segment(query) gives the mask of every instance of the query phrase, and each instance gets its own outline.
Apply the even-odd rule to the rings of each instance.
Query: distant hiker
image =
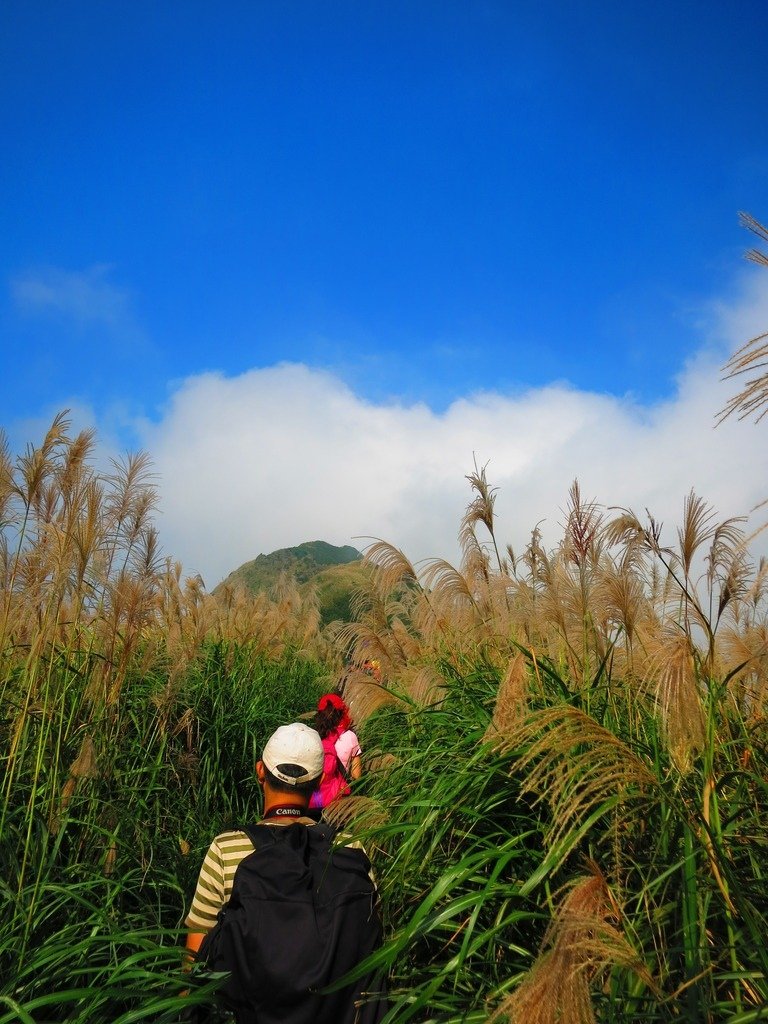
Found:
[[[378,659],[367,659],[361,664],[362,671],[374,678],[379,684],[382,680],[382,677],[380,663]]]
[[[224,832],[214,839],[205,857],[186,924],[189,929],[186,946],[211,970],[232,972],[220,991],[222,1005],[238,1024],[378,1024],[385,1012],[384,1001],[363,1001],[364,995],[379,988],[370,975],[325,995],[321,991],[354,968],[380,945],[381,929],[368,859],[362,850],[334,843],[335,833],[327,824],[317,824],[307,814],[308,803],[323,768],[324,750],[318,733],[304,724],[295,723],[278,728],[268,740],[255,772],[264,793],[264,817],[253,827]]]
[[[350,794],[349,781],[362,777],[361,750],[357,736],[351,727],[351,717],[349,708],[338,693],[327,693],[319,699],[313,725],[321,737],[324,752],[323,773],[318,787],[310,801],[310,808],[326,808],[335,798]]]

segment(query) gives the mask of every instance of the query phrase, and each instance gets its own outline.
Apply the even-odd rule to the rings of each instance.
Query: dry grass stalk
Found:
[[[756,720],[762,716],[768,703],[768,622],[753,623],[749,622],[740,628],[733,627],[725,629],[721,638],[720,647],[724,673],[731,675],[730,689],[739,710],[747,719]]]
[[[748,377],[739,393],[732,397],[718,416],[717,424],[722,422],[733,413],[737,413],[740,420],[754,414],[756,423],[763,419],[768,410],[768,332],[754,337],[736,351],[724,367],[724,380],[728,380],[754,372],[755,376]],[[767,259],[760,253],[763,260]]]
[[[95,746],[91,735],[87,733],[83,736],[78,753],[69,770],[69,774],[62,787],[57,810],[51,812],[49,819],[49,828],[53,836],[57,834],[66,811],[81,779],[93,779],[98,778],[100,774]]]
[[[401,679],[402,685],[414,702],[422,707],[433,705],[441,700],[445,691],[445,680],[433,664],[415,665],[406,670]]]
[[[486,466],[478,468],[476,461],[474,472],[466,476],[476,496],[468,505],[460,526],[459,541],[463,551],[476,541],[476,527],[480,522],[484,525],[495,544],[495,515],[494,508],[497,490],[489,485],[486,476]]]
[[[699,549],[714,538],[716,529],[715,516],[714,510],[700,497],[692,491],[686,497],[684,501],[682,526],[677,529],[679,552],[679,561],[686,580],[690,578],[694,556]]]
[[[595,599],[601,610],[608,631],[620,630],[624,648],[627,654],[626,669],[631,667],[634,643],[638,627],[656,620],[648,597],[645,582],[637,568],[634,553],[626,554],[619,562],[607,557],[602,563]]]
[[[768,332],[756,336],[734,353],[723,369],[724,380],[734,379],[752,372],[757,374],[747,379],[741,391],[730,400],[719,414],[717,420],[718,424],[734,413],[739,413],[738,418],[742,419],[754,413],[756,422],[760,421],[768,412]],[[741,224],[764,241],[768,241],[768,229],[748,213],[740,213]],[[768,255],[759,249],[754,248],[747,251],[746,258],[762,266],[768,266]]]
[[[522,653],[517,652],[510,660],[507,670],[499,688],[492,718],[483,737],[483,742],[491,743],[495,748],[505,744],[504,737],[514,733],[523,720],[527,709],[528,685],[528,675],[526,661]]]
[[[368,797],[353,795],[337,798],[323,812],[325,819],[337,829],[343,829],[350,832],[356,832],[384,824],[388,821],[388,813],[380,802]]]
[[[574,480],[569,491],[569,499],[566,523],[564,529],[563,554],[578,567],[586,566],[589,562],[597,562],[600,552],[600,537],[602,518],[599,505],[594,500],[587,502],[582,499],[578,480]]]
[[[361,669],[353,668],[346,674],[344,686],[344,698],[349,707],[352,714],[353,721],[360,725],[376,711],[385,706],[403,704],[399,698],[369,674]]]
[[[406,659],[404,651],[393,628],[394,617],[384,624],[371,624],[366,617],[363,621],[346,624],[333,631],[335,640],[339,649],[350,653],[353,664],[359,667],[368,662],[377,662],[381,678],[385,681],[391,678],[405,667]],[[410,642],[416,644],[418,639],[411,635]],[[419,646],[413,646],[413,652],[420,650]]]
[[[431,604],[436,613],[450,614],[452,610],[465,608],[473,611],[477,611],[477,602],[471,586],[466,576],[444,559],[435,558],[427,560],[422,575],[422,583],[430,592]]]
[[[596,1020],[589,989],[614,967],[631,970],[658,995],[658,989],[639,955],[629,942],[620,927],[621,915],[617,903],[597,865],[589,863],[590,873],[575,882],[564,894],[544,938],[538,958],[519,986],[491,1013],[490,1022],[504,1017],[512,1024],[595,1024]]]
[[[373,566],[378,584],[385,592],[389,593],[405,585],[412,585],[418,583],[418,578],[415,568],[402,551],[386,541],[377,539],[365,549],[365,560]]]
[[[92,737],[87,733],[83,738],[78,754],[70,769],[70,774],[73,778],[78,779],[86,778],[90,779],[97,778],[99,773],[96,751]]]
[[[576,829],[600,804],[617,795],[623,803],[633,797],[646,799],[649,791],[655,790],[657,780],[652,771],[624,742],[584,712],[567,704],[531,713],[525,720],[498,734],[497,747],[503,750],[524,750],[513,762],[511,769],[522,781],[522,791],[532,793],[538,802],[547,800],[553,813],[547,841],[553,846],[569,832]]]
[[[365,752],[364,759],[364,765],[367,773],[375,774],[379,773],[383,774],[387,774],[397,769],[400,763],[400,759],[391,752],[374,749],[375,750]]]
[[[670,755],[680,771],[688,770],[696,753],[702,748],[705,738],[705,715],[694,662],[694,656],[689,636],[679,631],[666,631],[657,642],[656,653],[648,667],[658,713]]]
[[[567,557],[559,553],[547,562],[544,582],[537,599],[536,613],[539,620],[539,634],[554,641],[549,646],[549,652],[555,662],[560,663],[564,660],[568,668],[567,675],[579,689],[584,685],[588,663],[585,657],[585,593],[578,578],[572,574]]]
[[[395,616],[391,621],[389,627],[389,634],[391,639],[390,650],[394,647],[398,656],[393,660],[400,666],[407,666],[417,661],[421,657],[422,646],[419,639],[409,628],[402,618]]]
[[[111,876],[114,872],[117,856],[117,845],[115,840],[113,838],[106,850],[103,865],[103,874],[107,877]]]

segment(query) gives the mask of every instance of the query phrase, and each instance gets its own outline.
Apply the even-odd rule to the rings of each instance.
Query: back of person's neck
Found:
[[[272,791],[269,786],[264,786],[264,809],[263,816],[274,820],[281,819],[289,822],[307,816],[308,800],[298,794]]]

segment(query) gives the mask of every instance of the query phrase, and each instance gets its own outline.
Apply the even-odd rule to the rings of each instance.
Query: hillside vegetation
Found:
[[[280,549],[268,554],[260,554],[254,559],[245,563],[229,574],[220,586],[227,584],[241,583],[253,593],[269,590],[282,574],[290,574],[299,584],[304,583],[318,575],[329,567],[348,564],[362,559],[362,554],[352,546],[335,546],[323,541],[304,542],[294,547]]]
[[[484,469],[470,475],[471,499],[459,529],[464,559],[458,567],[438,558],[416,566],[396,547],[381,541],[369,547],[354,621],[321,628],[316,598],[288,579],[272,594],[225,586],[212,595],[158,553],[146,459],[134,456],[104,475],[92,468],[93,435],[70,436],[66,418],[58,417],[42,443],[14,461],[0,448],[0,915],[0,1024],[179,1022],[216,982],[181,975],[181,925],[204,849],[218,829],[259,817],[252,765],[273,726],[311,711],[320,692],[342,679],[363,740],[366,773],[355,794],[332,807],[331,818],[362,838],[375,863],[388,940],[374,959],[390,979],[390,1022],[561,1024],[640,1021],[751,1023],[768,1017],[768,564],[749,560],[739,520],[720,521],[701,498],[688,495],[677,531],[665,534],[654,519],[626,510],[609,514],[572,486],[560,543],[546,551],[536,530],[520,553],[504,547]],[[380,682],[363,669],[378,661]]]
[[[296,582],[299,592],[306,599],[316,597],[321,626],[336,620],[350,621],[352,617],[352,602],[356,591],[365,583],[368,572],[362,561],[363,555],[351,545],[335,546],[323,541],[313,541],[258,556],[230,573],[214,592],[218,594],[242,586],[251,594],[272,593],[283,587],[286,580]]]

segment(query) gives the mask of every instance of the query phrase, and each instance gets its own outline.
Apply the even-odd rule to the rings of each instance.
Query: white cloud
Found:
[[[545,541],[555,542],[570,482],[578,476],[585,497],[642,511],[647,507],[667,524],[668,536],[680,520],[683,498],[692,487],[724,515],[745,514],[768,494],[768,447],[765,427],[730,420],[715,431],[713,419],[735,387],[719,382],[719,369],[730,351],[768,326],[768,275],[747,275],[737,301],[712,308],[701,352],[680,374],[674,398],[649,408],[632,401],[553,385],[510,397],[489,391],[463,397],[439,415],[423,405],[371,404],[331,374],[292,364],[256,369],[232,379],[213,373],[188,378],[177,387],[160,422],[140,424],[139,431],[160,475],[163,513],[159,522],[164,545],[191,572],[200,571],[209,586],[256,554],[314,539],[346,544],[359,535],[384,537],[402,547],[412,559],[436,555],[455,559],[457,524],[470,495],[464,475],[472,470],[474,452],[498,490],[499,536],[519,548],[537,522],[544,519]]]
[[[110,266],[96,265],[82,271],[70,271],[53,267],[22,273],[11,279],[11,290],[13,298],[18,307],[25,312],[55,314],[73,320],[78,326],[97,325],[119,330],[133,326],[129,305],[129,293],[108,280]]]

